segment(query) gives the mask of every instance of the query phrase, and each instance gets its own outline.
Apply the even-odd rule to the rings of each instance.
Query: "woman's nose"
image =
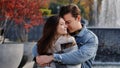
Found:
[[[65,23],[65,28],[67,28],[68,27]]]

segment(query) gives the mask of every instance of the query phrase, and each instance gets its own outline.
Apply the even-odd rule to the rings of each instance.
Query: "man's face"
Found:
[[[79,23],[81,22],[77,19],[79,18],[74,18],[71,13],[67,13],[69,14],[65,14],[63,17],[68,28],[68,31],[71,33],[75,31],[76,31],[78,23]]]

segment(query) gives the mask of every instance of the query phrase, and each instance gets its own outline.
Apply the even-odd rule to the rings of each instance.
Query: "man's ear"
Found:
[[[80,20],[81,22],[81,16],[79,15],[77,17],[79,22]]]

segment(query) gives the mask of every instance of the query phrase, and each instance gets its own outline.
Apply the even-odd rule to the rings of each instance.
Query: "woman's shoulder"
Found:
[[[67,42],[72,42],[74,39],[74,37],[69,35],[63,35],[59,37],[58,40],[59,41],[66,43]]]
[[[68,35],[62,35],[57,39],[62,40],[66,40],[70,38],[72,38],[72,36]]]

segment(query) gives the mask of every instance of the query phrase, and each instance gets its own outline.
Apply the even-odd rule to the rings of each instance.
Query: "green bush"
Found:
[[[51,10],[49,9],[40,9],[40,11],[41,11],[43,16],[50,16],[51,14]]]

